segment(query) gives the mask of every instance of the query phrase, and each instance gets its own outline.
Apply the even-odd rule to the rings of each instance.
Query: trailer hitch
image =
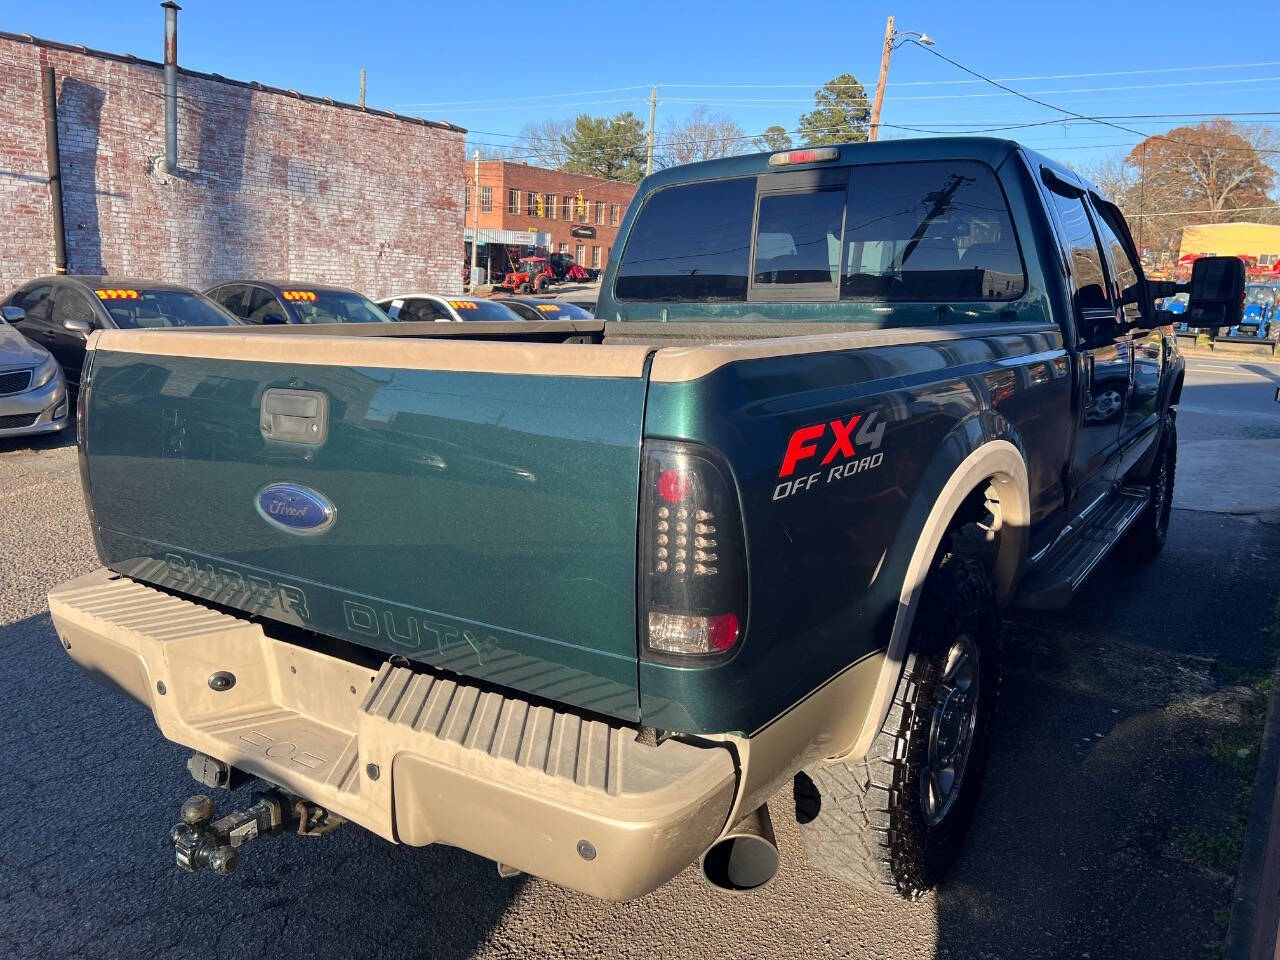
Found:
[[[239,848],[258,837],[275,835],[287,830],[296,830],[300,836],[317,836],[330,832],[345,822],[342,818],[304,799],[275,789],[254,793],[254,802],[248,807],[213,820],[216,813],[214,801],[206,795],[196,795],[185,801],[180,810],[181,821],[169,831],[169,840],[174,848],[176,864],[190,873],[206,868],[219,875],[230,875],[239,864]]]

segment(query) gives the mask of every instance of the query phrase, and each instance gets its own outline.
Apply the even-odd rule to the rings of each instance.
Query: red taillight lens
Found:
[[[720,658],[734,650],[742,637],[746,614],[746,558],[738,498],[728,469],[717,453],[698,446],[670,441],[645,441],[643,456],[639,588],[641,606],[642,654],[659,659]]]
[[[658,491],[660,496],[669,503],[676,504],[682,503],[690,496],[693,486],[693,477],[689,474],[674,470],[666,470],[660,476],[658,482]]]

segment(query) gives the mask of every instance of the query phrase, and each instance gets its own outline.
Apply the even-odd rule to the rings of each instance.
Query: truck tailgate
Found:
[[[641,346],[493,343],[374,338],[111,331],[94,338],[83,452],[92,520],[104,563],[121,574],[258,615],[625,720],[637,720],[635,567],[639,457],[649,349]]]

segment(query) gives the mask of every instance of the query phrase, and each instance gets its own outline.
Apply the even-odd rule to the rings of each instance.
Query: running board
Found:
[[[1063,543],[1056,544],[1039,566],[1025,576],[1014,599],[1014,606],[1032,610],[1054,610],[1066,607],[1087,577],[1118,542],[1132,523],[1140,516],[1150,497],[1149,488],[1129,486],[1118,489],[1087,519],[1087,525]]]

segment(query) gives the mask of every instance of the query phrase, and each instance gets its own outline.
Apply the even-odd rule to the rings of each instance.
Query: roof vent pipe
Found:
[[[176,172],[177,167],[177,16],[180,6],[172,0],[167,0],[161,4],[165,11],[164,81],[165,135],[165,159],[164,164],[166,172],[171,174]]]

